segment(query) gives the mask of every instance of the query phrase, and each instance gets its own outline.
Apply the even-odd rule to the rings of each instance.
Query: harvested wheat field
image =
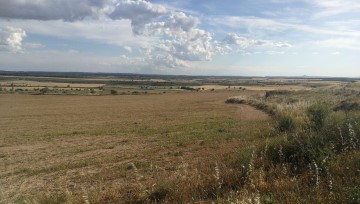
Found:
[[[266,114],[245,105],[228,105],[223,102],[233,93],[229,92],[220,93],[183,93],[156,95],[122,96],[60,96],[0,95],[1,128],[0,137],[0,197],[4,203],[17,202],[54,202],[61,200],[74,203],[93,202],[130,202],[144,199],[155,201],[163,196],[156,194],[158,187],[178,177],[204,174],[208,171],[214,171],[215,165],[220,165],[225,155],[233,154],[240,148],[248,146],[250,141],[257,138],[248,139],[248,135],[256,135],[253,120],[266,123],[269,119]],[[186,196],[185,192],[178,192]],[[239,117],[239,109],[242,113]]]

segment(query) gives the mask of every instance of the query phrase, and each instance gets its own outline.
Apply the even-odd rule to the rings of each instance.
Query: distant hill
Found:
[[[124,73],[115,73],[93,72],[59,72],[37,71],[8,71],[0,70],[0,75],[7,76],[24,76],[47,77],[51,77],[74,78],[100,77],[118,78],[123,77],[137,79],[150,79],[148,78],[155,79],[191,79],[198,78],[196,79],[211,78],[240,78],[244,79],[259,78],[270,78],[303,79],[318,79],[330,81],[344,81],[359,80],[360,77],[339,77],[317,76],[309,76],[305,75],[301,76],[229,76],[223,75],[225,76],[201,75],[172,75],[150,74]]]

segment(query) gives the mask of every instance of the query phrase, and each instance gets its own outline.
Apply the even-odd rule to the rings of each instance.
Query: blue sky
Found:
[[[14,0],[10,1],[0,1],[0,70],[45,71],[75,71],[174,74],[200,75],[285,76],[299,76],[304,75],[360,77],[360,0],[354,0],[185,0],[154,0],[150,1],[140,0],[40,0]]]

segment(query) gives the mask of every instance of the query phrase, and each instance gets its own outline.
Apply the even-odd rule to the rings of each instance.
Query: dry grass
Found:
[[[273,86],[257,86],[251,85],[253,86],[248,86],[244,85],[246,86],[230,86],[230,90],[237,90],[245,88],[247,90],[258,91],[262,91],[281,90],[291,90],[295,91],[300,90],[311,90],[311,88],[302,86],[291,85]],[[204,85],[200,86],[192,86],[192,88],[199,89],[205,88],[203,89],[205,90],[212,90],[210,89],[219,90],[225,90],[229,89],[229,86],[217,85]]]
[[[359,141],[360,127],[357,122],[358,113],[332,112],[323,129],[313,130],[308,117],[307,109],[317,101],[326,101],[330,107],[337,107],[342,101],[359,102],[358,96],[359,90],[355,83],[325,82],[315,80],[269,79],[258,79],[264,82],[279,83],[284,85],[248,86],[246,91],[238,89],[224,90],[228,86],[214,85],[200,86],[206,89],[216,89],[212,91],[165,90],[164,86],[141,95],[91,96],[40,95],[0,94],[0,191],[0,203],[163,203],[189,202],[204,203],[301,203],[323,203],[343,201],[347,203],[360,200],[359,185]],[[332,151],[325,166],[322,162],[323,158],[314,158],[309,164],[296,162],[298,146],[293,144],[311,145],[301,151],[306,155],[325,155]],[[339,127],[354,147],[337,153],[331,144],[325,142],[339,137]],[[292,117],[295,125],[292,130],[279,131],[277,124],[278,116]],[[271,116],[244,104],[226,104],[224,100],[237,95],[248,104],[266,112],[274,112]],[[111,86],[104,89],[116,89],[119,94],[130,93],[140,87]],[[266,94],[265,90],[282,90]],[[258,84],[253,78],[248,83]],[[350,118],[354,128],[349,128]]]
[[[18,200],[35,202],[48,197],[75,201],[83,197],[85,192],[89,193],[90,200],[97,201],[110,197],[118,200],[130,200],[151,192],[151,186],[159,181],[159,176],[171,178],[183,173],[185,166],[190,173],[203,164],[212,166],[216,160],[220,162],[229,155],[250,144],[256,137],[248,137],[257,134],[253,121],[261,119],[265,124],[268,119],[266,115],[249,107],[243,106],[226,105],[222,102],[232,93],[179,93],[159,95],[121,96],[104,96],[100,97],[82,96],[41,96],[19,95],[0,95],[0,110],[2,118],[0,122],[0,162],[0,186],[2,187],[0,197],[6,203]],[[209,167],[209,171],[214,169]]]
[[[306,90],[311,90],[311,88],[302,86],[292,85],[282,85],[280,86],[242,86],[247,89],[245,90],[261,91],[265,91],[282,90],[289,90],[293,91]]]
[[[212,90],[210,89],[219,90],[224,90],[228,88],[228,86],[216,85],[203,85],[201,86],[192,86],[192,88],[197,89]],[[236,86],[234,87],[237,89],[240,87]],[[232,88],[234,88],[233,86]]]

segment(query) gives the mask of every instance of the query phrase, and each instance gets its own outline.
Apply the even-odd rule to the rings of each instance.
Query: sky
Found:
[[[0,0],[0,70],[15,71],[42,71],[99,72],[189,75],[263,76],[304,76],[360,77],[360,0],[176,0],[18,0]]]

